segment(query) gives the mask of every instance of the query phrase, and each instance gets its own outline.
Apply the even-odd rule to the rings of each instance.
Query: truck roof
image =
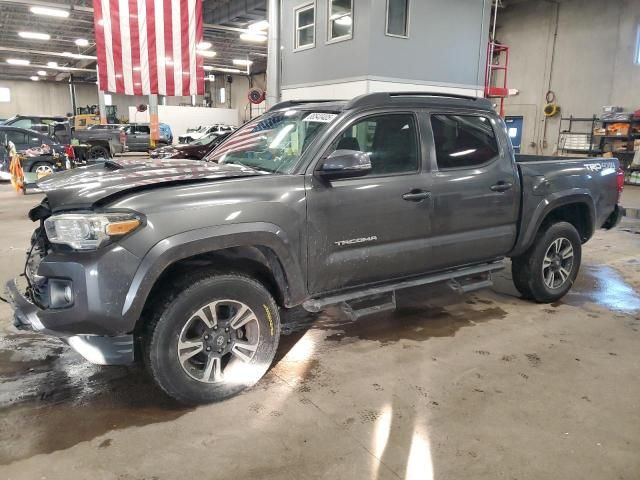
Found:
[[[484,98],[454,94],[423,92],[380,92],[362,95],[350,100],[290,100],[281,102],[273,106],[270,111],[291,108],[298,108],[302,109],[339,111],[397,105],[425,107],[434,106],[463,107],[482,110],[494,111],[492,103]]]

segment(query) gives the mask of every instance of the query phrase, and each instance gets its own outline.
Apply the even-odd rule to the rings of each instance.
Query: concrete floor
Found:
[[[627,220],[617,231],[599,232],[585,248],[583,268],[572,292],[564,300],[552,305],[538,305],[519,300],[507,273],[499,278],[494,289],[460,297],[441,288],[419,288],[399,294],[399,311],[350,322],[336,309],[312,317],[295,311],[286,315],[286,331],[275,366],[253,390],[222,403],[193,409],[180,408],[161,394],[140,369],[92,366],[57,341],[13,330],[7,305],[0,305],[0,479],[101,479],[136,480],[261,478],[266,479],[328,478],[333,479],[639,479],[640,473],[640,225]],[[40,196],[18,197],[5,185],[0,186],[0,218],[2,233],[0,280],[19,274],[32,225],[24,215]]]

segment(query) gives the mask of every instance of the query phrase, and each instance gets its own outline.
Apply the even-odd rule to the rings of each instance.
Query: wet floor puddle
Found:
[[[557,306],[564,304],[581,307],[588,303],[594,303],[612,311],[628,313],[640,312],[640,295],[613,267],[602,265],[583,265],[572,289],[564,298],[552,305]]]

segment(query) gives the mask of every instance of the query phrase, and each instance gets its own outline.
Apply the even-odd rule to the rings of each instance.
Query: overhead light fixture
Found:
[[[31,32],[20,32],[17,34],[21,37],[27,39],[42,40],[46,41],[51,39],[50,35],[45,33]]]
[[[32,76],[29,78],[33,81],[39,81],[39,77],[37,76]]]
[[[222,72],[231,73],[241,73],[241,70],[234,68],[219,67],[215,67],[214,70]]]
[[[36,6],[30,7],[31,12],[35,14],[42,15],[57,17],[62,18],[69,18],[69,10],[64,10],[46,7]]]
[[[98,58],[95,56],[81,54],[77,54],[69,52],[63,52],[63,54],[61,55],[68,57],[76,59],[90,59],[94,60]]]
[[[212,66],[206,65],[202,68],[206,71],[210,71],[214,70],[214,67]]]
[[[245,32],[240,35],[240,39],[245,41],[256,42],[265,42],[268,38],[264,35],[259,34],[251,32]]]
[[[212,47],[212,43],[207,41],[203,41],[199,43],[198,43],[196,48],[198,49],[196,50],[207,50],[211,48]]]
[[[81,47],[85,47],[89,45],[89,41],[88,40],[83,38],[78,38],[80,39],[76,39],[75,42],[76,45]]]
[[[262,32],[268,29],[269,25],[268,21],[264,20],[262,20],[254,23],[248,26],[248,29],[253,32]]]
[[[47,66],[52,68],[56,68],[58,67],[58,63],[54,61],[51,61],[47,63]]]
[[[37,70],[37,74],[40,76],[47,76],[47,72],[43,70],[39,70],[38,72]]]
[[[241,59],[233,59],[233,64],[235,65],[246,66],[250,66],[253,62],[249,60]]]
[[[215,57],[218,54],[214,51],[197,51],[197,54],[204,57],[211,58]]]
[[[23,65],[25,66],[30,64],[30,62],[29,60],[21,59],[15,59],[11,58],[6,60],[7,63],[13,65]]]

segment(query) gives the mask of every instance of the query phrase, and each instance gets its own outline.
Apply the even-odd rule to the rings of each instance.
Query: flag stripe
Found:
[[[93,0],[99,88],[104,91],[134,95],[158,94],[170,96],[204,95],[204,58],[196,53],[197,44],[203,39],[202,0]]]
[[[140,60],[141,52],[139,30],[139,17],[138,4],[137,0],[128,0],[130,13],[131,43],[131,53],[132,73],[133,89],[134,95],[143,95],[141,76],[141,62]]]
[[[102,6],[99,0],[94,0],[94,26],[96,42],[96,49],[99,51],[104,51],[105,47],[104,26],[102,11]],[[99,55],[97,64],[99,88],[102,92],[108,89],[106,55]]]

